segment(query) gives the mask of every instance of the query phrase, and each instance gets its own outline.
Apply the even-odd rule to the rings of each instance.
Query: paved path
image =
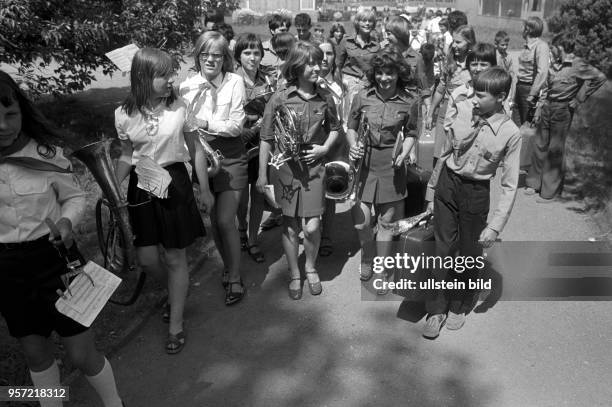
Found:
[[[162,352],[166,327],[155,314],[135,338],[112,359],[121,392],[129,406],[263,406],[474,406],[610,406],[612,390],[608,385],[612,376],[612,327],[609,323],[609,302],[499,302],[485,313],[470,314],[464,329],[454,332],[444,330],[436,341],[426,341],[421,336],[422,321],[411,323],[404,308],[398,316],[399,301],[362,301],[358,277],[358,246],[347,211],[337,214],[334,257],[319,259],[319,269],[325,284],[321,297],[313,297],[306,291],[302,301],[291,301],[287,295],[287,268],[280,244],[279,229],[263,233],[263,248],[268,262],[258,266],[243,254],[243,269],[249,289],[248,297],[235,307],[224,307],[220,280],[220,259],[212,258],[206,262],[197,286],[193,286],[186,314],[188,343],[181,355],[169,356]],[[569,240],[586,241],[593,233],[587,219],[573,210],[577,203],[556,203],[542,206],[520,193],[513,214],[503,236],[504,240]],[[71,387],[72,406],[94,406],[85,381],[79,378]]]

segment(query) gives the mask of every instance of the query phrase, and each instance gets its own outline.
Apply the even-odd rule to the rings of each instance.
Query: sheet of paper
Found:
[[[138,176],[138,182],[137,186],[142,189],[151,193],[159,198],[168,198],[168,189],[172,179],[167,170],[166,170],[150,158],[148,157],[144,157],[140,159],[136,165],[135,171]]]
[[[70,284],[70,294],[67,290],[64,297],[58,299],[55,304],[57,310],[68,317],[89,328],[93,322],[122,281],[119,277],[93,262],[89,261],[83,268],[83,273],[77,275]],[[91,277],[91,281],[87,276]]]
[[[129,44],[129,45],[113,50],[105,54],[121,71],[126,72],[130,72],[131,68],[132,61],[135,54],[139,49],[135,44]]]

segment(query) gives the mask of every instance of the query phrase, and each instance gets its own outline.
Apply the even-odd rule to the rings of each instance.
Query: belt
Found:
[[[445,168],[448,174],[461,180],[462,182],[471,184],[480,185],[484,186],[488,188],[490,187],[490,180],[478,180],[466,177],[457,173],[451,169],[446,165]]]
[[[520,81],[520,79],[517,83],[520,85],[528,86],[532,86],[533,84],[533,82]]]
[[[11,250],[22,250],[32,248],[40,247],[49,244],[49,234],[47,234],[35,240],[21,242],[9,243],[0,243],[0,252]]]

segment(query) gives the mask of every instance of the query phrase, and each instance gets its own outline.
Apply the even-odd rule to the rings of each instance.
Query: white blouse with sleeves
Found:
[[[194,113],[196,118],[207,121],[209,131],[224,137],[239,137],[246,117],[243,107],[246,101],[246,95],[243,78],[235,73],[225,73],[218,76],[211,82],[199,74],[185,80],[180,86],[179,92],[186,104],[197,103],[194,99],[202,86],[209,87],[200,94],[204,100],[198,112]]]
[[[35,240],[50,233],[45,221],[47,217],[56,222],[63,217],[69,219],[74,227],[78,224],[85,211],[86,203],[86,194],[80,189],[76,177],[72,174],[47,171],[38,171],[13,164],[0,162],[0,243],[14,243]],[[28,144],[21,150],[8,156],[11,157],[28,157],[47,162],[66,169],[71,166],[70,161],[65,157],[61,148],[57,147],[55,156],[51,158],[44,158],[39,155],[37,149],[38,145],[34,140],[30,140]]]
[[[163,167],[176,162],[185,162],[189,160],[189,154],[185,142],[183,132],[186,110],[186,105],[181,99],[177,99],[170,107],[162,104],[145,116],[138,109],[129,116],[121,106],[115,110],[115,126],[120,140],[129,140],[133,145],[132,165],[136,165],[140,158],[147,156]]]

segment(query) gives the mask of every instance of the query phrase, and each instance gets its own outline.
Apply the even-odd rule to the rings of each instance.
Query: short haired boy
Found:
[[[575,41],[573,34],[553,38],[552,46],[560,50],[562,64],[559,70],[549,69],[547,80],[542,89],[541,96],[535,116],[535,120],[539,122],[539,132],[536,133],[535,146],[531,159],[531,165],[526,180],[527,187],[525,192],[528,196],[539,192],[540,197],[535,200],[539,203],[551,203],[561,190],[563,181],[563,170],[565,141],[572,120],[573,112],[577,105],[582,103],[605,83],[606,79],[604,74],[581,58],[574,55]]]
[[[312,25],[310,16],[306,13],[300,13],[295,16],[294,23],[297,33],[297,39],[303,41],[311,41],[311,34],[310,30]]]
[[[273,14],[268,22],[269,29],[272,37],[280,33],[288,32],[291,26],[291,19],[285,17],[279,14]],[[271,39],[262,43],[263,49],[264,50],[263,57],[261,63],[264,67],[274,66],[278,64],[278,59],[275,51],[271,43]]]
[[[516,88],[516,72],[515,74],[512,60],[508,53],[508,48],[510,37],[505,31],[498,31],[495,36],[495,43],[496,51],[497,65],[505,69],[512,76],[512,86],[505,103],[505,107],[509,115],[514,106],[514,95]]]
[[[502,67],[492,67],[481,72],[473,78],[474,93],[469,97],[457,102],[460,110],[471,107],[474,116],[466,120],[465,116],[460,116],[450,125],[448,138],[429,182],[426,196],[429,210],[435,212],[434,225],[437,256],[467,256],[475,258],[482,255],[483,249],[491,246],[507,222],[514,203],[518,184],[521,140],[519,129],[504,111],[503,103],[511,87],[511,77]],[[448,329],[455,330],[463,327],[466,313],[471,310],[477,299],[478,291],[467,290],[436,290],[427,298],[426,305],[428,316],[423,333],[424,338],[435,339],[446,322]],[[466,269],[462,272],[442,268],[433,270],[435,281],[452,281],[456,279],[467,284],[468,279],[478,276],[478,268]],[[489,224],[486,219],[489,213],[490,182],[503,160],[504,164],[501,176],[501,196]]]

